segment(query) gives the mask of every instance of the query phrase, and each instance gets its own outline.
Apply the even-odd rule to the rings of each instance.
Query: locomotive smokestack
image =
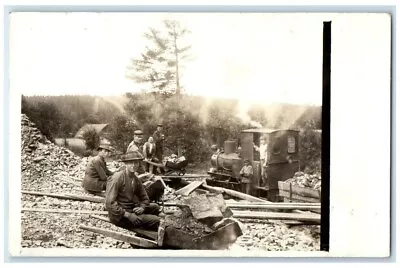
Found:
[[[236,141],[228,140],[224,142],[224,153],[227,154],[231,154],[236,152],[237,144],[237,142]]]

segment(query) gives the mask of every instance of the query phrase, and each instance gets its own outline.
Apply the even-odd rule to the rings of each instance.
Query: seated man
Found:
[[[127,166],[110,177],[107,183],[106,198],[105,205],[111,222],[116,225],[127,229],[142,228],[152,230],[157,230],[161,219],[158,216],[160,212],[159,206],[155,203],[151,203],[142,183],[140,179],[135,174],[140,165],[140,161],[143,159],[142,155],[137,152],[125,154],[122,160],[125,164]]]
[[[94,194],[99,194],[106,189],[107,178],[113,174],[107,167],[104,158],[108,156],[111,150],[109,144],[100,144],[98,148],[98,155],[92,158],[89,162],[86,168],[85,175],[82,183],[82,187],[88,192]]]
[[[250,161],[247,159],[244,160],[244,165],[240,172],[241,178],[242,193],[243,192],[249,195],[251,192],[251,181],[253,174],[253,169],[251,165],[250,166]]]

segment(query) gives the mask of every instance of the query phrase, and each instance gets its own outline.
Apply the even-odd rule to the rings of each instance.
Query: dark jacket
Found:
[[[107,179],[112,173],[107,167],[103,157],[98,155],[97,155],[90,160],[86,168],[84,179],[82,184],[83,188],[89,191],[100,192],[103,190],[103,187],[107,181]]]
[[[153,134],[153,136],[152,136],[156,145],[156,150],[157,154],[159,153],[163,153],[163,142],[164,140],[163,135],[160,131],[156,130]]]
[[[134,174],[129,174],[126,168],[117,172],[107,180],[106,197],[105,205],[109,215],[110,220],[112,223],[116,223],[120,221],[126,211],[131,212],[133,208],[140,206],[144,208],[149,205],[150,201],[148,196],[142,183]]]

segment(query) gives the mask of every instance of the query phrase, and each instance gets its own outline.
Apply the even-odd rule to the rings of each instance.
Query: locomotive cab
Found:
[[[278,191],[278,181],[286,180],[292,177],[300,168],[299,157],[299,131],[288,129],[249,129],[241,131],[241,137],[242,159],[247,158],[252,162],[254,174],[252,183],[254,194],[261,196],[265,196],[272,201],[277,201]],[[267,145],[266,164],[264,177],[266,181],[264,185],[261,175],[262,163],[260,163],[260,154],[254,147],[259,147],[261,138],[265,138]]]

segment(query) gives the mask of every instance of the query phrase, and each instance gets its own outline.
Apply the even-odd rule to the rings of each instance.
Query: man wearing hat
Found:
[[[91,159],[88,164],[85,171],[85,175],[82,183],[82,187],[88,192],[93,194],[100,193],[106,189],[107,178],[113,174],[107,167],[105,160],[105,157],[107,157],[111,151],[110,145],[104,143],[99,145],[98,150],[98,155],[92,158]]]
[[[141,181],[135,174],[140,166],[140,161],[143,160],[143,156],[138,152],[132,152],[124,155],[121,160],[125,163],[125,167],[111,176],[108,180],[107,185],[105,205],[111,222],[116,225],[127,229],[142,228],[152,230],[157,230],[160,223],[159,212],[160,214],[160,209],[158,205],[150,202],[149,198]]]
[[[251,181],[253,174],[253,169],[251,165],[250,166],[250,162],[248,159],[244,159],[244,165],[240,172],[241,178],[242,193],[243,192],[249,195],[251,192]]]
[[[128,145],[126,153],[133,152],[133,151],[142,152],[143,150],[143,132],[140,130],[135,130],[134,133],[134,138],[132,142]]]
[[[162,132],[162,128],[163,126],[160,122],[157,126],[157,130],[153,133],[153,138],[155,142],[156,147],[156,151],[155,153],[156,157],[160,163],[163,159],[163,144],[165,139],[165,135]]]

